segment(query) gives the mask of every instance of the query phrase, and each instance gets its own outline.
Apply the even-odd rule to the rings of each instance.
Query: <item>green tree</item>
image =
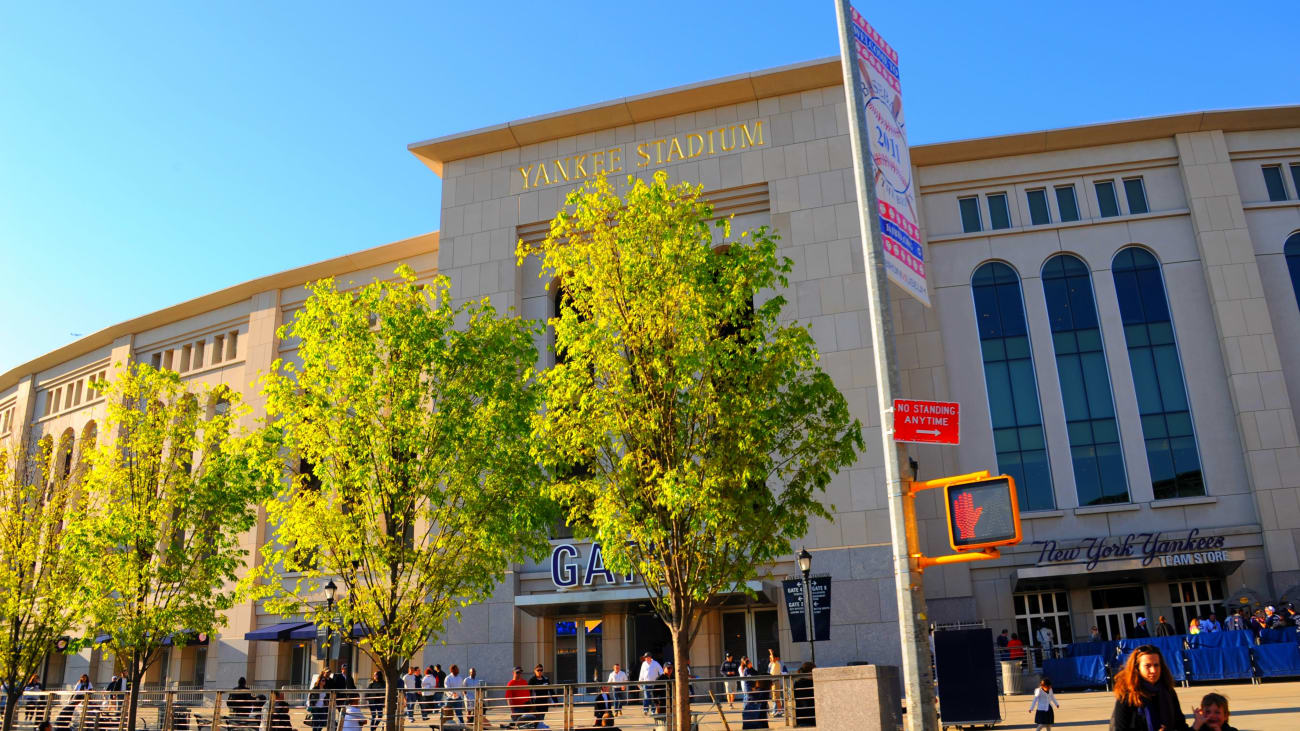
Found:
[[[255,525],[258,503],[279,475],[265,470],[267,447],[260,432],[247,433],[237,425],[243,412],[237,394],[222,386],[191,391],[175,373],[137,364],[123,369],[117,380],[95,384],[106,395],[107,413],[103,442],[89,454],[89,465],[83,480],[88,514],[72,544],[81,575],[81,601],[93,631],[108,636],[103,644],[131,684],[126,728],[135,730],[138,696],[145,673],[171,644],[181,646],[193,633],[209,633],[225,622],[222,612],[233,604],[237,568],[244,566],[247,552],[240,546],[240,536]]]
[[[668,186],[663,172],[650,183],[635,179],[622,199],[603,177],[570,194],[536,251],[519,242],[518,258],[540,255],[543,276],[563,283],[560,316],[552,320],[559,363],[540,376],[547,408],[534,417],[534,457],[555,476],[549,491],[564,508],[577,536],[598,541],[615,573],[633,570],[645,584],[655,609],[670,630],[676,667],[683,669],[703,614],[726,593],[741,591],[762,565],[791,552],[791,541],[806,534],[810,516],[829,516],[818,497],[837,469],[851,463],[862,444],[860,424],[850,418],[845,399],[818,366],[815,345],[805,326],[779,323],[784,290],[792,263],[776,256],[776,236],[764,226],[732,238],[729,219],[710,224],[714,212],[695,186]],[[686,674],[677,673],[674,692],[677,728],[689,728]]]
[[[277,539],[265,547],[258,588],[273,611],[305,614],[346,637],[364,629],[353,641],[386,675],[386,728],[396,730],[401,668],[466,605],[489,597],[511,561],[543,554],[554,510],[539,494],[540,472],[528,453],[527,438],[537,403],[532,380],[537,327],[515,317],[499,316],[487,299],[454,307],[444,276],[422,286],[404,265],[396,282],[377,281],[354,291],[339,291],[332,279],[314,283],[304,307],[279,334],[298,341],[297,362],[277,362],[265,386],[268,414],[282,437],[291,461],[305,465],[266,506]],[[330,578],[340,581],[340,600],[329,609],[321,599],[321,584]]]
[[[58,466],[50,468],[56,454],[52,441],[47,438],[30,448],[17,439],[0,447],[0,681],[5,687],[3,731],[12,729],[19,699],[28,680],[39,672],[48,653],[54,650],[57,641],[79,624],[80,604],[74,600],[80,580],[80,570],[66,546],[69,534],[77,530],[83,514],[77,507],[74,471],[63,468],[65,455],[70,458],[71,438],[60,442]]]

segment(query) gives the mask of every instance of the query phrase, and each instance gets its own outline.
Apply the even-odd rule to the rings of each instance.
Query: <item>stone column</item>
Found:
[[[257,627],[257,602],[246,602],[231,608],[226,614],[227,624],[211,641],[208,655],[209,669],[205,674],[205,685],[210,688],[233,688],[239,677],[246,677],[250,683],[276,680],[278,670],[279,643],[247,641],[244,635]],[[243,383],[231,384],[251,410],[241,426],[248,429],[256,428],[256,419],[265,414],[265,402],[256,385],[257,378],[268,372],[278,353],[279,342],[276,333],[281,320],[280,290],[274,289],[255,294],[252,299],[243,370]],[[260,563],[259,549],[266,542],[268,531],[264,509],[260,508],[256,526],[240,537],[240,545],[247,553],[249,567]],[[236,574],[241,577],[248,571],[242,568]]]
[[[1246,460],[1248,478],[1261,521],[1268,572],[1274,594],[1300,580],[1300,557],[1297,553],[1300,525],[1284,518],[1296,515],[1300,486],[1300,442],[1264,291],[1261,285],[1259,269],[1223,133],[1217,130],[1176,135],[1179,163],[1204,272],[1209,284],[1216,328],[1226,367],[1233,409]]]

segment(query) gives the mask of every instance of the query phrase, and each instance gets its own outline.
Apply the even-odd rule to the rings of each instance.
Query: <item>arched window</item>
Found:
[[[1138,247],[1127,247],[1115,255],[1112,267],[1131,365],[1155,500],[1205,495],[1205,489],[1188,400],[1160,266],[1152,253]]]
[[[1072,255],[1062,254],[1049,259],[1041,271],[1066,419],[1079,506],[1128,502],[1129,494],[1111,388],[1089,271],[1084,262]]]
[[[1018,275],[1007,264],[991,262],[980,266],[973,275],[972,284],[994,439],[999,471],[1015,478],[1021,511],[1054,509],[1055,504],[1026,320]]]
[[[73,429],[67,428],[60,437],[58,454],[56,460],[56,479],[65,481],[71,475],[75,442],[75,433]]]
[[[1300,231],[1288,237],[1283,248],[1286,261],[1297,302],[1300,306]]]

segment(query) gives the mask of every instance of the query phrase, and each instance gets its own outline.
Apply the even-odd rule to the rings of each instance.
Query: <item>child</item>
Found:
[[[1202,700],[1199,708],[1194,709],[1195,720],[1192,728],[1208,731],[1236,731],[1236,729],[1228,724],[1229,714],[1229,707],[1227,699],[1223,695],[1211,692],[1205,695]]]
[[[1054,723],[1054,711],[1052,706],[1060,707],[1052,691],[1052,683],[1050,678],[1045,677],[1040,680],[1040,686],[1035,691],[1031,704],[1030,712],[1034,714],[1034,722],[1036,726],[1036,731],[1049,731]]]

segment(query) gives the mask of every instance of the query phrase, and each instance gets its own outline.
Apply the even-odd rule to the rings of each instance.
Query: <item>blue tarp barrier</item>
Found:
[[[1188,636],[1188,643],[1193,648],[1243,647],[1248,648],[1255,645],[1253,632],[1247,630],[1233,630],[1229,631],[1211,632]]]
[[[1065,647],[1065,656],[1069,658],[1096,655],[1101,656],[1105,662],[1115,658],[1118,643],[1113,641],[1091,641],[1071,643]]]
[[[1107,679],[1105,664],[1101,655],[1090,655],[1057,659],[1046,659],[1043,663],[1043,675],[1051,678],[1054,688],[1086,688],[1106,685]]]
[[[1284,644],[1297,645],[1297,627],[1286,627],[1279,629],[1265,629],[1261,630],[1259,636],[1260,644]]]
[[[1181,651],[1188,636],[1183,634],[1166,637],[1158,637],[1123,639],[1119,641],[1120,654],[1126,656],[1141,645],[1152,645],[1158,648],[1163,655],[1175,651]]]
[[[1250,649],[1251,654],[1261,677],[1273,677],[1300,676],[1300,647],[1289,644],[1276,643],[1276,644],[1261,645]]]
[[[1185,651],[1190,671],[1188,680],[1195,681],[1251,678],[1253,674],[1250,658],[1250,649],[1245,647],[1222,647],[1193,649]]]

